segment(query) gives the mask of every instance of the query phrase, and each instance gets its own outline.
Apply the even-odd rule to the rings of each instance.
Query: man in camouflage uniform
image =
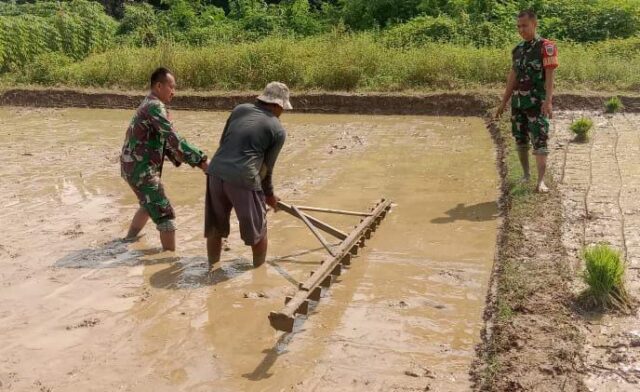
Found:
[[[537,18],[533,11],[522,11],[518,16],[518,29],[523,41],[516,46],[512,53],[512,68],[508,77],[506,90],[501,104],[495,117],[500,117],[511,98],[511,109],[512,133],[516,141],[519,156],[524,172],[524,181],[528,181],[530,177],[528,156],[529,142],[533,145],[533,153],[536,158],[538,177],[536,191],[541,192],[549,191],[543,180],[546,169],[546,159],[548,154],[547,143],[549,128],[549,120],[552,116],[552,106],[554,74],[558,64],[558,53],[556,45],[551,41],[542,38],[536,34]]]
[[[144,227],[150,216],[158,229],[163,249],[175,251],[175,212],[165,194],[160,178],[165,157],[178,167],[183,161],[194,167],[198,167],[206,173],[208,165],[206,156],[202,151],[190,144],[175,132],[165,105],[171,101],[175,92],[175,79],[169,70],[160,67],[151,75],[151,90],[138,109],[128,127],[120,159],[121,165],[121,175],[131,187],[138,198],[140,206],[131,223],[127,238],[135,238]]]

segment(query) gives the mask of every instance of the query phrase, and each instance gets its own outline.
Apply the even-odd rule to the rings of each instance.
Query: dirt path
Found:
[[[563,209],[563,242],[572,261],[579,267],[577,254],[583,246],[599,242],[607,242],[619,249],[626,257],[628,264],[627,282],[630,292],[638,298],[640,294],[640,136],[637,126],[640,116],[636,114],[603,115],[586,112],[564,112],[556,119],[553,143],[552,167],[561,193]],[[586,372],[585,383],[591,391],[637,391],[640,387],[640,317],[636,316],[586,315],[581,330],[585,337],[584,354]],[[595,128],[589,143],[575,143],[569,129],[571,121],[583,115],[594,119]],[[576,294],[585,288],[579,283],[572,288]]]
[[[289,135],[275,178],[281,196],[291,202],[361,209],[385,194],[397,204],[360,257],[291,336],[275,333],[265,318],[323,258],[316,241],[298,222],[283,214],[270,215],[271,259],[265,269],[249,269],[249,251],[240,243],[235,226],[220,270],[207,275],[202,236],[203,175],[192,169],[167,167],[163,180],[177,212],[179,253],[160,253],[153,226],[138,244],[126,244],[119,240],[137,206],[133,196],[118,175],[118,154],[131,111],[111,110],[0,108],[0,204],[0,219],[5,229],[0,248],[0,391],[277,391],[286,390],[421,391],[428,387],[438,391],[464,391],[470,388],[468,373],[482,324],[481,314],[493,259],[497,223],[497,182],[493,145],[480,118],[290,115],[283,119]],[[193,143],[211,151],[216,144],[227,115],[223,113],[173,112],[179,129]],[[349,228],[353,220],[331,219],[336,226]]]

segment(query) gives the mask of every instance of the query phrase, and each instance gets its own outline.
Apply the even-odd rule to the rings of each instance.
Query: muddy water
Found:
[[[164,181],[177,213],[179,252],[163,253],[152,225],[138,244],[118,242],[136,208],[133,195],[118,177],[118,153],[131,112],[116,110],[32,110],[0,108],[0,170],[2,181],[0,219],[6,232],[0,243],[0,390],[30,390],[35,387],[62,390],[210,391],[351,390],[469,390],[468,372],[481,326],[481,314],[495,246],[497,179],[492,142],[480,119],[457,118],[285,115],[282,120],[290,133],[274,176],[279,196],[292,203],[356,210],[366,210],[382,196],[393,199],[395,207],[358,259],[339,279],[306,320],[298,320],[293,335],[272,331],[266,319],[325,256],[304,225],[281,212],[270,216],[270,259],[266,268],[250,269],[250,251],[241,244],[235,224],[219,269],[208,275],[202,236],[204,176],[194,169],[166,167]],[[183,135],[210,154],[214,152],[226,115],[219,113],[174,112],[174,118]],[[348,231],[358,219],[317,215]]]

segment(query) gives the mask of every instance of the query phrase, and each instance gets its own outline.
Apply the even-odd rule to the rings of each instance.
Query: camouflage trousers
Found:
[[[140,206],[146,210],[152,220],[156,224],[158,231],[175,231],[175,214],[170,202],[166,196],[159,176],[143,178],[133,181],[127,178],[127,181],[139,200]]]
[[[549,133],[549,122],[546,116],[542,115],[541,111],[541,107],[537,106],[529,109],[520,109],[512,108],[512,133],[519,149],[529,149],[529,142],[533,147],[535,155],[548,155],[548,149],[547,144]]]

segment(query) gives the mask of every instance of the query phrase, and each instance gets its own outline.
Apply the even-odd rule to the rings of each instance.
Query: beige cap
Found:
[[[284,83],[278,82],[270,82],[265,88],[264,92],[256,98],[259,100],[266,103],[276,104],[286,110],[291,110],[293,108],[290,102],[290,94],[289,89]]]

